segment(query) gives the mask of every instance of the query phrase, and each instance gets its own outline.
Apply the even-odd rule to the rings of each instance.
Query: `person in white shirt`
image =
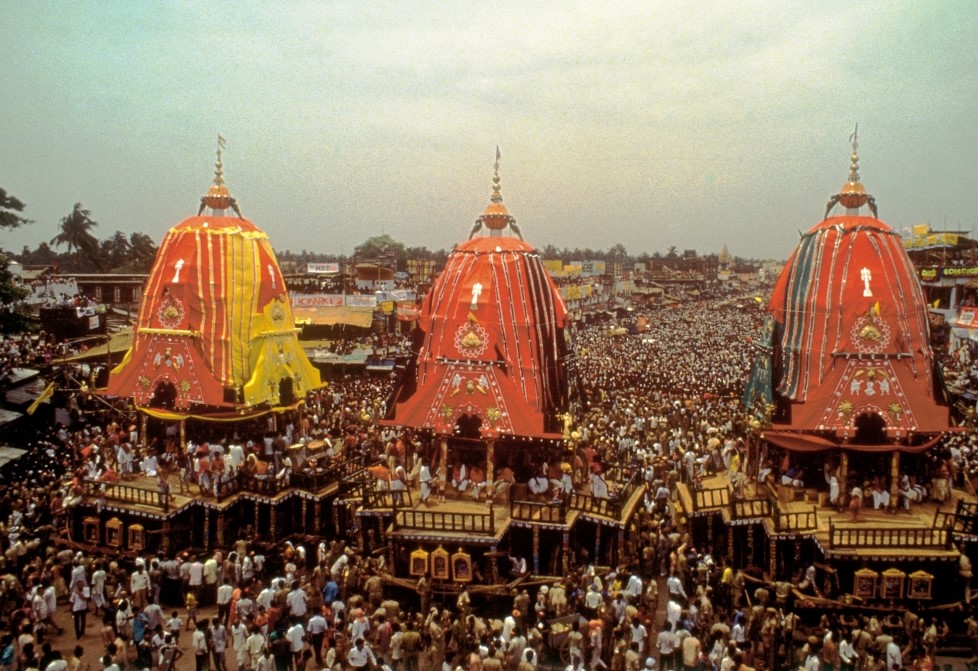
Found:
[[[77,640],[81,639],[85,634],[90,592],[89,588],[83,582],[79,581],[74,583],[74,587],[69,598],[73,620],[75,634]]]
[[[143,563],[136,563],[136,569],[132,574],[130,578],[130,584],[131,596],[133,604],[141,610],[145,608],[148,602],[148,591],[150,584],[150,579]]]
[[[227,625],[229,620],[230,608],[230,604],[233,594],[233,588],[231,584],[230,578],[224,577],[222,586],[218,587],[216,595],[217,613],[217,619]]]
[[[304,618],[307,611],[307,594],[301,589],[298,581],[293,581],[292,585],[292,589],[288,594],[286,599],[289,610],[290,616],[294,618]]]
[[[887,671],[903,668],[902,659],[902,653],[899,644],[894,640],[890,640],[885,649],[886,661],[887,666],[886,667]]]
[[[377,661],[370,647],[366,645],[363,638],[358,638],[353,646],[347,654],[347,661],[352,669],[358,669],[371,668],[377,665]]]
[[[290,645],[290,650],[293,656],[293,668],[296,668],[300,661],[305,639],[305,632],[301,622],[295,621],[286,632],[286,637],[289,641]]]
[[[431,484],[433,479],[429,465],[421,461],[419,476],[420,488],[420,503],[428,504],[432,493],[432,486]]]
[[[248,635],[247,627],[240,621],[237,621],[230,626],[231,642],[232,648],[235,654],[236,670],[241,671],[245,668],[246,652],[246,642]]]
[[[840,667],[841,671],[853,671],[858,660],[858,654],[851,642],[850,642],[848,633],[843,633],[838,648],[839,657],[841,662]]]
[[[681,581],[677,575],[673,574],[667,579],[667,586],[670,599],[674,600],[681,604],[687,603],[688,599]]]
[[[637,574],[632,574],[627,583],[625,588],[625,592],[628,598],[628,602],[633,605],[637,603],[643,592],[643,585],[641,577]]]
[[[323,666],[322,653],[323,642],[328,629],[328,622],[321,612],[316,611],[310,618],[307,624],[307,629],[309,637],[309,642],[315,656],[316,664],[321,667]]]
[[[250,668],[254,671],[258,671],[260,658],[266,647],[266,639],[257,626],[253,626],[251,632],[247,638],[245,644],[246,653],[250,659]]]

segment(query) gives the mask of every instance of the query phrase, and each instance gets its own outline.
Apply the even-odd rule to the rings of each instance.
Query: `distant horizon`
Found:
[[[848,177],[851,134],[858,122],[861,180],[879,204],[880,218],[897,231],[923,223],[975,233],[978,222],[978,124],[978,17],[971,3],[855,0],[845,3],[629,1],[602,7],[580,0],[462,6],[421,0],[411,3],[296,0],[271,4],[245,0],[230,7],[189,0],[79,2],[0,4],[7,37],[0,46],[0,81],[6,96],[0,115],[0,187],[25,203],[33,225],[0,233],[0,247],[15,253],[57,236],[60,220],[80,201],[98,223],[96,237],[140,231],[159,243],[167,229],[194,213],[213,176],[218,133],[227,139],[223,176],[246,217],[267,232],[275,247],[347,256],[364,239],[385,233],[410,245],[446,250],[463,239],[491,196],[493,166],[499,146],[503,201],[533,246],[605,249],[615,239],[633,256],[677,248],[763,259],[786,259]]]

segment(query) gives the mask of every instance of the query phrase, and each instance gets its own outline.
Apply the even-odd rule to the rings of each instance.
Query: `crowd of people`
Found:
[[[195,435],[183,451],[175,434],[155,436],[145,447],[132,420],[79,396],[70,425],[51,428],[34,440],[25,456],[0,471],[3,620],[0,671],[66,671],[188,668],[192,658],[196,671],[372,671],[532,671],[542,665],[560,665],[574,671],[740,671],[802,668],[806,671],[929,671],[947,624],[930,617],[849,617],[839,614],[804,623],[792,606],[796,590],[815,589],[811,571],[769,585],[747,570],[692,545],[672,506],[677,482],[695,483],[744,459],[745,409],[738,405],[763,315],[752,303],[726,298],[648,312],[648,333],[611,336],[608,324],[579,327],[574,334],[584,403],[573,429],[585,464],[626,465],[641,474],[647,489],[619,565],[603,568],[585,553],[576,553],[569,574],[555,580],[528,582],[507,597],[486,600],[464,590],[451,600],[434,594],[429,577],[420,578],[414,596],[384,581],[385,559],[355,535],[312,544],[286,544],[280,555],[266,557],[244,538],[208,554],[160,553],[125,561],[112,555],[77,552],[54,542],[82,480],[142,473],[182,473],[180,483],[205,496],[221,468],[244,469],[250,455],[279,471],[286,460],[283,447],[303,440],[328,442],[332,459],[356,454],[389,455],[399,444],[424,455],[434,446],[374,423],[385,412],[392,386],[390,378],[351,374],[308,396],[304,413]],[[441,479],[473,484],[472,472],[447,465]],[[22,362],[36,356],[35,341],[19,342],[10,352]],[[971,459],[970,445],[951,442],[945,449],[963,459]],[[570,487],[596,487],[572,473]]]

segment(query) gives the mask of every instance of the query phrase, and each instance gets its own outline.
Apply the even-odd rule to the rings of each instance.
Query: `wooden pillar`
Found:
[[[490,553],[491,558],[489,564],[489,583],[494,584],[498,582],[499,575],[498,574],[498,567],[495,555],[497,551],[497,546],[493,544],[490,548]]]
[[[892,452],[891,463],[890,486],[890,506],[895,508],[898,504],[899,500],[900,458],[900,453],[897,449]]]
[[[210,542],[210,515],[211,509],[209,505],[205,505],[204,510],[203,542],[203,546],[205,550],[211,549]]]
[[[273,504],[269,503],[269,516],[270,520],[269,525],[269,535],[270,539],[274,539],[277,537],[276,522],[278,508]]]
[[[146,413],[142,413],[140,419],[140,443],[141,447],[146,448],[148,444],[148,439],[147,435],[148,431],[148,416]]]
[[[308,500],[304,495],[301,500],[301,525],[297,528],[303,529],[307,529],[308,511]]]
[[[734,535],[737,528],[733,526],[729,526],[727,529],[727,539],[728,543],[727,552],[727,556],[728,560],[733,564],[735,556],[735,548]]]
[[[707,538],[709,542],[709,546],[712,548],[714,536],[714,528],[713,530],[714,522],[714,517],[712,514],[707,516]]]
[[[570,566],[570,531],[565,529],[562,534],[562,569],[565,576],[569,574]]]
[[[313,525],[314,533],[318,535],[322,535],[321,524],[321,509],[323,504],[322,500],[317,500],[314,504],[314,510],[313,512],[314,516]]]
[[[187,443],[186,440],[186,419],[182,419],[179,423],[179,436],[181,453],[185,452]]]
[[[837,477],[839,483],[840,491],[843,500],[847,500],[848,493],[847,489],[848,469],[848,454],[846,450],[842,449],[840,452],[839,466],[838,470]]]
[[[170,523],[168,518],[164,518],[162,525],[162,536],[160,549],[165,555],[169,556],[170,546]]]
[[[591,563],[596,565],[601,563],[600,562],[601,532],[602,528],[601,524],[597,524],[595,534],[595,545],[594,552]]]
[[[778,575],[777,568],[777,540],[772,536],[769,543],[769,556],[768,560],[769,568],[769,574],[768,576],[769,580],[775,580]]]
[[[534,574],[539,575],[540,556],[539,552],[540,546],[540,531],[539,526],[535,525],[532,528],[532,547],[533,553],[532,557],[533,569]]]
[[[494,483],[495,466],[494,455],[494,440],[490,439],[487,441],[486,464],[486,484],[487,499],[491,502]]]
[[[610,562],[613,569],[622,563],[625,555],[625,530],[624,526],[620,526],[618,531],[617,546],[617,557],[613,558],[614,561]]]
[[[260,522],[260,502],[256,499],[254,501],[254,528],[256,536],[260,539],[262,536],[260,532],[261,527]]]
[[[452,478],[452,473],[448,472],[448,444],[447,437],[442,436],[440,442],[440,465],[444,467],[446,475],[446,479],[449,480]],[[447,488],[447,483],[443,483],[443,486]]]
[[[748,566],[752,566],[754,562],[755,554],[754,531],[754,524],[747,524],[747,533],[749,560],[746,565]]]
[[[217,515],[216,542],[218,548],[223,548],[225,544],[224,533],[224,510],[219,510]]]

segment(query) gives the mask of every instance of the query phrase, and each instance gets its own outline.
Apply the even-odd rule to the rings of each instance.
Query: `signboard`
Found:
[[[330,262],[328,263],[307,263],[307,273],[312,274],[338,274],[340,271],[339,262]]]
[[[952,233],[933,233],[914,237],[902,239],[905,249],[920,249],[940,247],[955,247],[959,242],[960,235]]]
[[[415,321],[419,319],[420,315],[420,311],[416,304],[411,303],[403,304],[399,303],[396,308],[396,316],[398,320],[405,321]]]
[[[304,308],[327,307],[340,306],[344,305],[343,295],[327,294],[293,294],[291,296],[292,307],[297,308]]]
[[[552,275],[560,275],[563,270],[563,261],[558,259],[556,260],[551,259],[549,260],[543,260],[543,264],[548,273]]]
[[[290,297],[293,308],[314,308],[347,306],[352,307],[375,307],[377,303],[377,296],[370,295],[351,294],[347,295],[337,294],[291,294]]]
[[[923,267],[918,269],[918,273],[919,277],[922,282],[936,282],[942,279],[978,278],[978,266],[973,265],[965,266]]]
[[[345,305],[353,307],[372,307],[376,306],[377,302],[376,296],[372,295],[361,295],[358,294],[354,295],[345,295]]]
[[[976,308],[962,308],[958,317],[954,325],[957,327],[970,328],[974,328],[978,327],[978,316],[976,316]]]

